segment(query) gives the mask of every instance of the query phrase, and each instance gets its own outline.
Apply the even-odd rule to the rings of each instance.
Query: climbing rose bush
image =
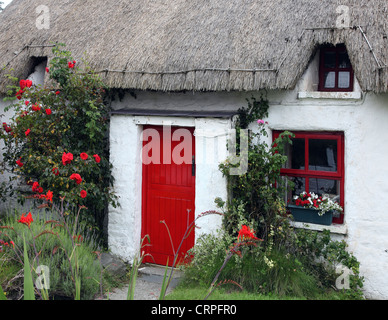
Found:
[[[14,115],[11,121],[3,122],[0,128],[0,137],[4,142],[3,156],[5,169],[13,173],[14,183],[8,186],[8,193],[0,196],[7,197],[18,191],[20,201],[30,197],[37,201],[42,201],[41,205],[60,202],[63,197],[68,204],[86,206],[92,214],[86,215],[93,222],[97,222],[101,225],[107,204],[117,205],[117,199],[112,190],[113,181],[107,145],[108,109],[103,100],[105,92],[102,82],[87,66],[81,69],[78,62],[71,57],[71,53],[63,49],[63,44],[53,48],[54,57],[46,69],[50,79],[50,86],[40,86],[27,79],[21,79],[11,88],[13,103],[9,108],[13,109]]]

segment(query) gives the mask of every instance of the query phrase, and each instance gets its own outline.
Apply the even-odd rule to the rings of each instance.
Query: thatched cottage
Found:
[[[215,207],[215,197],[226,198],[226,183],[217,165],[227,155],[223,135],[232,125],[232,118],[238,108],[247,104],[245,99],[265,91],[270,103],[268,122],[270,138],[282,130],[291,130],[297,135],[285,173],[292,177],[300,190],[329,191],[337,197],[346,210],[328,226],[310,223],[309,228],[318,230],[329,229],[335,237],[346,238],[350,249],[361,263],[361,273],[365,278],[365,293],[368,298],[388,299],[388,210],[385,202],[388,193],[387,146],[388,132],[388,5],[385,0],[275,1],[204,1],[162,0],[148,1],[36,0],[14,0],[0,15],[0,65],[12,69],[19,78],[33,77],[39,83],[45,82],[44,66],[50,61],[52,41],[63,42],[78,60],[87,54],[91,67],[98,71],[108,87],[122,89],[123,97],[111,102],[110,151],[116,180],[115,189],[120,198],[121,208],[110,208],[108,229],[110,250],[130,262],[138,250],[142,234],[149,233],[162,250],[167,232],[162,224],[159,230],[152,221],[169,220],[163,215],[180,213],[184,217],[174,220],[171,232],[177,236],[186,225],[186,215],[196,216]],[[142,132],[145,128],[162,132],[161,125],[170,126],[172,133],[181,128],[188,128],[194,160],[211,149],[213,161],[197,161],[195,167],[190,164],[176,173],[174,165],[154,167],[143,164],[139,155],[143,147]],[[216,230],[222,221],[216,215],[199,219],[191,244],[200,233]],[[0,90],[3,94],[6,83],[4,72],[0,71]],[[0,114],[6,103],[0,102]],[[297,227],[307,227],[300,222]]]

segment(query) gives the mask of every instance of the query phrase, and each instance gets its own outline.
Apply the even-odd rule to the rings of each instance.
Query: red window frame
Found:
[[[332,92],[348,92],[353,91],[354,81],[354,74],[353,69],[351,65],[347,68],[339,68],[339,54],[344,53],[347,55],[347,51],[345,45],[338,45],[336,46],[326,46],[321,48],[320,53],[319,81],[319,88],[318,86],[319,91]],[[349,87],[345,88],[339,88],[338,85],[339,72],[350,72]],[[335,72],[335,84],[333,88],[327,88],[324,86],[325,82],[325,72]],[[325,67],[325,53],[330,52],[335,53],[335,67],[331,68]]]
[[[304,146],[305,150],[304,159],[304,169],[296,169],[282,168],[280,172],[283,176],[305,178],[305,191],[309,192],[309,178],[318,178],[330,180],[336,180],[340,182],[339,190],[340,204],[344,209],[344,184],[345,180],[344,171],[344,136],[343,132],[309,132],[300,131],[296,132],[292,132],[295,134],[295,139],[304,139]],[[327,171],[313,170],[309,169],[309,139],[337,140],[337,171]],[[344,217],[344,213],[341,213],[339,217],[333,217],[333,223],[342,224]],[[279,137],[282,131],[273,131],[273,140]]]

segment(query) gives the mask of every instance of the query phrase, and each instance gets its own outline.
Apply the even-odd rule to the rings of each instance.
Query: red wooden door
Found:
[[[145,258],[144,262],[166,265],[167,259],[170,266],[174,259],[174,254],[178,248],[189,224],[194,220],[195,186],[195,164],[193,160],[195,155],[195,141],[192,128],[165,127],[149,126],[143,126],[143,150],[142,159],[143,163],[142,184],[142,237],[149,234],[150,240],[150,246],[145,247],[145,252],[151,254]],[[192,230],[188,237],[184,239],[179,254],[179,260],[194,244],[194,230]],[[146,132],[151,132],[151,138],[146,138]]]

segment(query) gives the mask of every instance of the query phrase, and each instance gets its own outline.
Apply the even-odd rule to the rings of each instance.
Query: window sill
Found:
[[[298,92],[298,99],[326,99],[347,100],[361,100],[362,98],[362,93],[360,92],[355,91],[351,92],[332,92],[310,91],[301,91],[303,92]]]
[[[347,235],[347,226],[344,224],[321,225],[317,224],[307,223],[302,222],[290,221],[291,226],[295,228],[300,228],[318,231],[328,230],[333,234]]]

